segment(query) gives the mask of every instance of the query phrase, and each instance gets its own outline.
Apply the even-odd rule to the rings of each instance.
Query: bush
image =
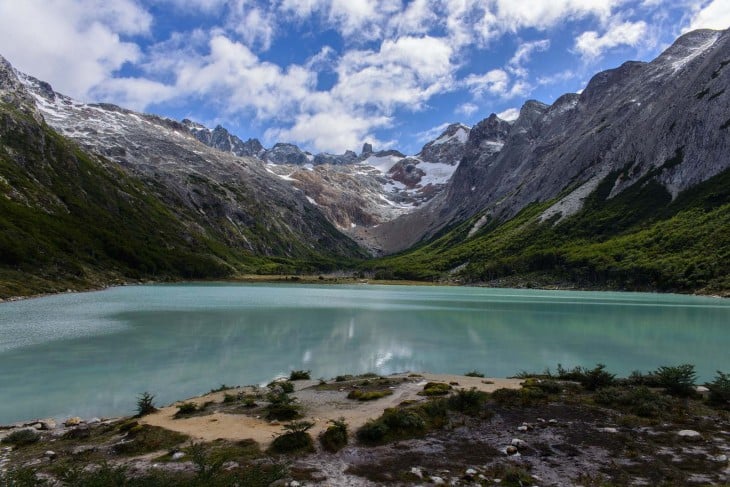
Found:
[[[558,379],[578,382],[586,389],[590,391],[594,391],[600,388],[610,386],[615,384],[615,374],[611,374],[605,371],[606,366],[603,364],[597,364],[595,368],[591,369],[587,369],[582,367],[576,367],[569,371],[563,368],[561,364],[557,365],[557,375]]]
[[[124,441],[113,446],[117,453],[128,455],[137,455],[160,450],[166,450],[176,446],[188,439],[188,435],[164,429],[160,427],[147,425],[138,425],[128,430]]]
[[[178,408],[178,410],[173,417],[178,418],[183,417],[187,415],[190,415],[198,411],[197,405],[193,403],[182,403]]]
[[[483,378],[486,376],[483,374],[476,370],[472,370],[472,371],[465,373],[464,375],[468,377],[476,377]]]
[[[644,386],[626,388],[610,387],[599,390],[594,397],[594,401],[598,404],[619,409],[634,415],[647,418],[654,418],[660,416],[662,412],[668,409],[670,405],[665,397]]]
[[[389,427],[379,420],[370,420],[358,429],[357,434],[356,434],[359,441],[368,444],[376,444],[384,441],[389,431]]]
[[[277,380],[268,384],[268,387],[275,390],[278,385],[284,393],[290,393],[294,392],[294,385],[291,381],[287,380]]]
[[[295,402],[295,400],[284,393],[276,394],[273,393],[268,395],[269,404],[266,408],[267,414],[267,419],[271,420],[288,421],[301,417],[301,406]]]
[[[730,408],[730,374],[727,374],[717,370],[717,374],[712,383],[705,383],[710,392],[708,400],[713,405],[726,408]]]
[[[309,370],[292,370],[290,374],[289,381],[306,380],[310,380],[311,376],[310,377],[311,371]]]
[[[464,389],[459,390],[453,395],[448,398],[448,406],[450,409],[472,415],[478,414],[482,409],[486,399],[487,394],[474,388],[468,390]]]
[[[652,373],[660,387],[664,388],[665,392],[671,395],[681,397],[688,397],[692,396],[696,393],[694,386],[697,376],[694,369],[694,365],[688,364],[684,364],[677,366],[663,366]]]
[[[499,404],[503,406],[514,407],[518,406],[523,407],[535,406],[537,404],[547,402],[547,395],[541,389],[534,387],[527,387],[517,390],[504,388],[495,390],[491,395],[492,399]]]
[[[284,426],[286,433],[274,439],[270,447],[270,451],[274,453],[280,453],[307,452],[315,450],[312,438],[307,432],[315,423],[307,421],[295,421]]]
[[[366,401],[375,400],[394,394],[391,390],[387,389],[383,390],[365,391],[355,389],[349,392],[346,398],[361,401]]]
[[[157,410],[154,404],[154,395],[150,394],[151,393],[145,391],[138,396],[137,403],[137,416],[139,417],[156,412]]]
[[[3,437],[2,443],[15,445],[16,446],[24,446],[32,444],[38,442],[41,436],[33,429],[26,428],[14,431],[4,438]]]
[[[430,396],[440,396],[449,394],[451,387],[449,384],[433,382],[429,382],[424,386],[423,391],[419,392],[419,395]]]
[[[348,442],[348,430],[347,425],[344,420],[344,417],[337,420],[330,420],[331,425],[320,435],[320,443],[325,450],[333,453],[338,451],[346,446]]]

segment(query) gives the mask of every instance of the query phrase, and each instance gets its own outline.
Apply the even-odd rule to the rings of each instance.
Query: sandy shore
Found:
[[[310,432],[315,436],[327,428],[329,420],[344,418],[352,432],[371,419],[377,418],[387,408],[396,406],[405,401],[425,401],[425,397],[418,395],[426,382],[441,382],[453,385],[454,389],[477,389],[489,393],[500,388],[519,388],[522,380],[469,377],[458,375],[436,374],[412,374],[404,373],[386,377],[399,382],[392,387],[392,395],[373,401],[362,402],[348,399],[346,390],[320,390],[318,380],[295,381],[295,392],[291,394],[303,406],[304,418],[315,423]],[[282,434],[282,426],[277,422],[271,423],[262,417],[216,412],[206,415],[174,419],[179,404],[190,402],[200,406],[210,401],[221,403],[225,394],[245,393],[252,392],[252,388],[245,387],[226,391],[211,393],[175,403],[143,418],[141,422],[186,434],[199,441],[254,439],[264,448],[269,445],[274,437]]]

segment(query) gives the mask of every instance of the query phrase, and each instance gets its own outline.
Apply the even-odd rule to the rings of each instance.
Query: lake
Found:
[[[545,367],[606,364],[611,372],[625,375],[634,370],[650,371],[662,365],[695,364],[701,380],[711,380],[717,369],[730,372],[730,300],[690,296],[635,293],[521,290],[455,287],[196,283],[119,287],[97,292],[67,294],[0,304],[0,424],[39,417],[104,416],[134,413],[137,394],[147,390],[156,395],[158,405],[203,393],[222,384],[237,385],[264,383],[293,369],[310,369],[314,378],[330,378],[344,373],[422,371],[459,374],[476,369],[490,376],[507,377],[523,370],[542,371]]]

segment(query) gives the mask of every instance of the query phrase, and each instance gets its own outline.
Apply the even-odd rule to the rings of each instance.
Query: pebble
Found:
[[[53,450],[49,450],[44,452],[44,456],[50,459],[51,460],[55,459],[56,455],[57,456],[56,452],[52,451]]]
[[[514,446],[511,445],[506,447],[505,451],[507,455],[514,455],[518,453],[518,448]]]
[[[728,460],[728,456],[723,454],[714,457],[714,461],[721,463],[726,463]]]
[[[470,468],[465,471],[465,474],[469,476],[473,476],[477,474],[477,472],[475,469],[471,468]]]
[[[524,425],[520,425],[522,426],[517,427],[517,431],[524,432],[528,431],[528,426]]]
[[[184,456],[185,458],[185,453],[183,452],[176,452],[172,455],[171,459],[175,461],[182,459]]]
[[[101,423],[101,419],[95,417],[93,418],[92,418],[86,423],[91,424],[96,424]]]
[[[552,424],[556,424],[559,422],[555,419],[551,419],[547,421],[549,422],[547,423]]]
[[[692,430],[680,430],[677,434],[678,436],[686,438],[698,438],[702,436],[699,432]]]
[[[432,476],[430,479],[433,484],[438,485],[444,485],[445,483],[444,479],[440,477],[436,476]]]
[[[410,471],[410,473],[416,476],[420,479],[424,478],[423,477],[423,475],[421,469],[417,467],[412,467]]]
[[[289,487],[300,487],[301,484],[298,481],[294,480],[289,483]]]
[[[613,427],[605,427],[601,428],[598,428],[599,433],[600,432],[609,433],[618,433],[618,429]]]
[[[515,438],[511,440],[511,445],[519,449],[523,449],[528,447],[528,444],[524,440],[516,438]]]
[[[273,420],[268,424],[273,425],[278,425],[281,423],[277,420]]]

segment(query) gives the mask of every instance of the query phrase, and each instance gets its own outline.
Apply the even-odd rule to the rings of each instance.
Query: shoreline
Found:
[[[94,285],[80,289],[68,289],[64,291],[12,296],[4,298],[0,297],[0,304],[22,301],[60,295],[104,291],[111,288],[140,285],[214,283],[269,284],[331,285],[372,285],[395,286],[450,287],[509,289],[545,291],[574,291],[640,293],[664,295],[693,296],[720,299],[730,299],[730,291],[701,293],[702,292],[685,293],[674,291],[667,292],[655,290],[624,290],[607,287],[582,287],[570,285],[522,286],[510,285],[515,283],[510,282],[504,283],[497,282],[481,283],[461,283],[454,281],[379,280],[364,278],[333,276],[325,274],[317,275],[261,275],[248,274],[234,277],[221,279],[179,280],[165,280],[161,281],[149,280],[134,280]]]
[[[48,419],[17,423],[15,428],[0,427],[0,484],[20,478],[50,481],[50,485],[109,485],[109,478],[142,479],[166,479],[161,485],[272,485],[292,487],[310,485],[369,487],[385,484],[415,485],[528,485],[551,486],[578,485],[725,485],[730,478],[730,421],[722,406],[709,402],[706,388],[681,398],[657,387],[640,391],[641,407],[611,399],[633,394],[636,386],[604,376],[603,389],[589,386],[597,376],[584,369],[583,375],[569,378],[535,375],[509,379],[485,378],[475,374],[402,373],[383,376],[372,374],[339,376],[328,380],[310,380],[308,371],[292,371],[290,377],[278,379],[268,385],[221,388],[134,416],[84,420],[72,417],[62,425]],[[270,417],[283,404],[293,405],[298,415],[284,419]],[[340,432],[336,444],[326,439],[334,429]],[[376,395],[369,400],[357,399],[368,393]],[[276,397],[288,397],[284,403],[274,402]],[[78,483],[64,484],[71,477]]]

